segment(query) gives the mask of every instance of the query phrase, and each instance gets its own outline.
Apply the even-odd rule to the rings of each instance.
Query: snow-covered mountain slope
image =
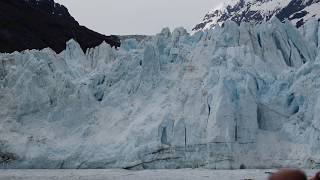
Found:
[[[269,21],[272,17],[276,17],[283,22],[287,19],[292,22],[295,26],[299,27],[309,20],[320,19],[320,0],[227,0],[207,13],[201,23],[196,25],[193,30],[198,30],[212,28],[218,25],[222,25],[225,21],[230,20],[237,22],[238,24],[242,22],[247,22],[260,23],[264,21]]]
[[[191,36],[182,27],[171,32],[165,28],[161,33],[139,43],[133,39],[125,40],[119,50],[113,49],[105,43],[84,53],[77,42],[72,40],[68,42],[66,50],[59,55],[49,49],[38,51],[34,50],[17,53],[0,55],[0,167],[5,168],[121,168],[132,169],[155,168],[180,168],[197,167],[223,169],[228,168],[245,168],[298,167],[319,168],[320,158],[320,90],[319,21],[310,22],[303,30],[303,37],[293,25],[274,20],[256,26],[244,23],[239,26],[233,22],[227,22],[224,27],[218,27],[212,30],[198,32]]]

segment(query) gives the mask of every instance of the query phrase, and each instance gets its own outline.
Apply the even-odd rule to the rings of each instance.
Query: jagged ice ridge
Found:
[[[320,159],[320,59],[319,53],[320,37],[319,21],[309,21],[299,32],[293,25],[275,19],[258,25],[243,23],[239,26],[230,20],[223,26],[189,35],[185,29],[179,28],[171,32],[167,29],[156,35],[139,43],[133,39],[125,40],[117,51],[105,43],[84,53],[76,41],[68,41],[66,50],[59,54],[49,49],[39,51],[33,50],[0,55],[0,168],[120,168],[133,169],[156,168],[192,168],[197,167],[221,169],[246,168],[301,167],[311,168],[319,167]]]

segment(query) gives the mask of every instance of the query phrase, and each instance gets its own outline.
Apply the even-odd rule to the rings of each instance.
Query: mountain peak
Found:
[[[207,13],[203,19],[201,23],[197,24],[192,30],[198,30],[212,28],[216,26],[224,23],[225,21],[230,20],[237,22],[239,24],[242,22],[248,22],[259,23],[270,20],[272,17],[276,17],[283,22],[287,19],[293,23],[297,27],[303,26],[302,25],[311,19],[320,19],[320,0],[228,0],[214,8]]]
[[[80,45],[84,52],[88,48],[94,47],[105,41],[112,46],[116,47],[120,47],[120,39],[116,36],[106,36],[93,31],[79,24],[70,14],[66,7],[57,3],[53,0],[0,0],[0,52],[7,52],[7,53],[29,49],[42,49],[48,47],[59,53],[66,48],[66,42],[71,39],[75,39]]]

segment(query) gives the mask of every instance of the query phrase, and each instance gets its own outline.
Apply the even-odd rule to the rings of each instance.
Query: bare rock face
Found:
[[[29,49],[41,49],[49,47],[57,52],[60,52],[66,48],[65,43],[72,38],[78,41],[83,50],[94,47],[100,44],[104,41],[114,47],[120,47],[120,39],[116,36],[106,36],[95,32],[79,24],[69,13],[67,9],[63,6],[54,2],[53,0],[0,0],[0,52],[7,52],[7,53]]]
[[[316,20],[320,19],[320,0],[228,0],[222,2],[224,3],[213,9],[206,14],[201,23],[198,24],[192,29],[196,31],[203,29],[213,28],[217,26],[221,25],[228,20],[231,20],[239,24],[242,22],[263,23],[262,22],[271,20],[273,17],[277,17],[280,21],[284,22],[286,20],[291,21],[296,27],[300,27],[304,24],[309,21]]]
[[[319,22],[315,21],[299,31],[289,23],[282,23],[277,18],[259,25],[243,23],[226,22],[224,26],[190,35],[182,28],[172,31],[165,29],[157,35],[139,42],[134,39],[126,39],[118,50],[105,43],[84,52],[76,41],[72,40],[67,43],[66,50],[59,54],[49,49],[25,51],[18,53],[0,54],[0,152],[7,153],[0,158],[11,160],[0,164],[1,167],[16,168],[116,168],[135,169],[158,168],[194,168],[198,167],[220,169],[294,167],[317,168],[320,161],[320,94]]]

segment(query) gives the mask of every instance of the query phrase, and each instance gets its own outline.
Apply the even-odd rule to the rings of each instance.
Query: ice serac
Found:
[[[158,168],[212,168],[216,169],[292,167],[319,168],[320,158],[319,150],[320,146],[320,98],[319,21],[311,22],[298,31],[293,25],[275,19],[258,25],[245,23],[237,24],[229,21],[223,26],[189,35],[182,27],[170,32],[169,28],[152,37],[138,42],[134,39],[126,39],[118,50],[112,48],[106,43],[83,52],[78,43],[72,40],[67,43],[67,49],[60,54],[48,49],[37,51],[33,50],[10,54],[0,54],[0,167],[5,168],[116,168],[135,169]]]

